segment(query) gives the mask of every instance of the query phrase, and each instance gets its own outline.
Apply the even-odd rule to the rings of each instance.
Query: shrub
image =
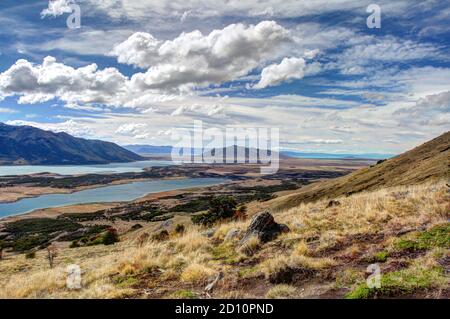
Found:
[[[175,232],[178,234],[183,234],[185,231],[185,226],[182,224],[177,224],[175,228]]]
[[[101,243],[105,245],[111,245],[117,242],[119,242],[119,237],[116,229],[112,228],[109,228],[106,232],[101,235]]]
[[[236,210],[234,214],[234,219],[239,220],[243,220],[247,219],[247,206],[243,205],[239,205]]]
[[[234,197],[230,196],[220,196],[210,200],[209,204],[209,208],[208,212],[203,214],[197,215],[192,217],[193,224],[210,225],[220,220],[230,218],[234,216],[236,209],[237,203]]]
[[[167,240],[170,236],[167,230],[162,230],[158,233],[153,235],[152,238],[154,240],[158,241],[162,241]]]
[[[187,266],[181,274],[180,279],[185,282],[196,283],[200,283],[204,282],[215,273],[213,270],[205,266],[200,264],[195,263],[188,266]]]
[[[295,298],[298,294],[297,288],[293,286],[284,284],[280,284],[273,287],[267,292],[266,297],[272,299],[290,299]]]
[[[36,253],[35,251],[31,251],[27,253],[26,252],[25,257],[27,259],[34,259],[36,257]]]

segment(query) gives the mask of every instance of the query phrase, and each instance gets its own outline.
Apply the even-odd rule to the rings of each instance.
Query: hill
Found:
[[[333,198],[344,195],[348,195],[359,192],[369,190],[376,190],[384,187],[388,187],[417,184],[432,179],[450,178],[450,131],[407,152],[385,161],[379,161],[377,165],[361,169],[351,174],[335,179],[315,183],[302,188],[296,193],[276,199],[273,204],[274,209],[284,209],[297,206],[301,203],[315,201],[324,198]]]
[[[74,165],[91,164],[104,164],[116,162],[130,162],[144,159],[144,158],[113,143],[99,140],[90,140],[74,137],[66,133],[55,133],[28,126],[12,126],[0,123],[0,164],[6,165],[11,164],[24,165],[22,164],[37,165],[61,165],[70,164]]]

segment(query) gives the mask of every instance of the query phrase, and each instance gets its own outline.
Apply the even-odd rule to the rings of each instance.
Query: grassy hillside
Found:
[[[450,132],[448,132],[412,150],[373,166],[359,170],[353,173],[340,178],[325,181],[312,184],[302,188],[294,194],[276,199],[273,203],[273,209],[278,210],[294,207],[302,203],[315,201],[324,198],[333,198],[344,195],[348,195],[359,192],[369,190],[374,190],[386,187],[417,184],[428,180],[435,179],[450,178]]]
[[[243,232],[251,221],[224,222],[216,226],[213,237],[206,236],[205,229],[192,225],[180,216],[171,227],[167,238],[138,240],[145,233],[154,233],[159,227],[157,223],[128,233],[116,245],[72,248],[60,248],[53,269],[49,268],[45,250],[38,251],[33,259],[21,255],[10,255],[0,262],[0,298],[206,298],[210,297],[235,298],[341,298],[412,297],[449,298],[449,283],[446,274],[449,270],[450,226],[448,222],[450,194],[444,181],[412,186],[394,187],[337,198],[341,204],[327,209],[328,200],[306,204],[275,214],[276,221],[287,224],[292,231],[264,244],[253,239],[243,246],[239,244],[239,236],[226,240],[226,235],[233,229]],[[71,264],[79,264],[83,272],[81,290],[66,289],[66,267]],[[375,262],[381,267],[381,288],[368,288],[366,284],[366,268]],[[220,272],[224,275],[211,292],[205,292],[205,288]],[[187,228],[183,234],[176,233],[174,226],[183,222]]]

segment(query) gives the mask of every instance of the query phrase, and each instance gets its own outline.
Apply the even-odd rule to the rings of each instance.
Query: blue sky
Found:
[[[446,1],[365,1],[343,0],[292,1],[270,0],[257,1],[193,0],[88,0],[20,1],[2,0],[0,9],[0,121],[17,125],[31,125],[55,131],[65,131],[76,136],[109,140],[122,144],[172,144],[171,133],[179,127],[190,127],[194,120],[203,120],[206,126],[221,128],[228,126],[280,128],[282,148],[310,152],[358,153],[400,153],[450,129],[450,3]],[[381,10],[381,28],[368,28],[366,21],[370,14],[365,9],[374,2]],[[82,11],[80,28],[69,28],[65,20],[74,13],[74,4]]]

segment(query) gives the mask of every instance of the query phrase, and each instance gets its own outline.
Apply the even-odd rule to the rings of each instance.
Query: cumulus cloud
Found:
[[[142,134],[143,130],[147,128],[147,124],[143,123],[127,123],[122,125],[114,132],[117,134],[131,136]]]
[[[172,116],[189,115],[205,115],[209,117],[216,117],[223,116],[225,113],[225,108],[221,105],[204,105],[194,104],[192,105],[185,105],[178,107],[175,111],[171,113]]]
[[[273,21],[264,21],[256,25],[232,24],[220,30],[215,30],[205,36],[199,31],[184,33],[171,41],[162,41],[147,33],[135,33],[125,41],[115,46],[111,53],[121,63],[125,63],[148,69],[146,73],[135,74],[132,78],[133,85],[142,88],[168,90],[176,88],[188,88],[213,84],[219,84],[245,76],[264,61],[270,59],[275,50],[281,45],[291,40],[289,31]]]
[[[252,88],[258,89],[262,89],[271,86],[275,86],[281,84],[281,83],[303,78],[305,74],[305,68],[306,64],[304,58],[284,58],[280,64],[273,64],[263,69],[261,75],[261,80]]]
[[[51,100],[56,97],[68,103],[114,103],[116,97],[123,93],[127,82],[127,77],[123,76],[116,68],[107,68],[100,71],[95,63],[84,67],[75,68],[56,62],[56,58],[48,56],[44,59],[42,64],[35,65],[28,61],[23,59],[19,60],[7,70],[0,74],[0,91],[5,95],[20,95],[19,103],[39,103]]]
[[[53,16],[54,17],[62,15],[67,13],[71,13],[72,9],[70,5],[74,3],[72,0],[49,0],[48,4],[48,8],[42,10],[41,15],[42,18],[49,16]]]
[[[399,117],[401,121],[406,122],[418,123],[422,125],[430,125],[439,126],[450,125],[450,90],[436,94],[428,95],[420,99],[411,107],[405,107],[394,112],[394,115]]]

